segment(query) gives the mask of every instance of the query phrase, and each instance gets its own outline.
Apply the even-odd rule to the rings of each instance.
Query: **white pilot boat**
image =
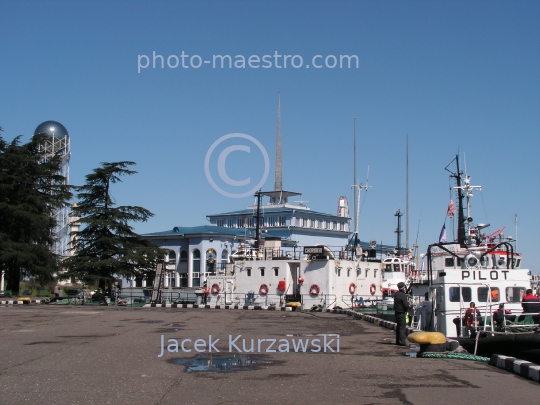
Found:
[[[470,202],[474,190],[481,187],[470,185],[470,177],[460,171],[458,159],[456,156],[457,172],[451,174],[456,180],[459,203],[458,225],[458,241],[432,243],[427,250],[427,283],[415,281],[412,277],[408,282],[411,287],[416,305],[413,325],[421,330],[441,332],[450,338],[456,338],[468,351],[476,351],[479,355],[501,354],[518,355],[527,350],[540,347],[540,334],[534,332],[538,327],[538,322],[522,325],[506,322],[504,330],[497,330],[492,321],[492,315],[502,302],[520,321],[530,321],[532,314],[523,314],[521,300],[525,290],[531,288],[530,271],[521,267],[522,256],[514,250],[514,246],[510,238],[505,239],[499,230],[485,237],[480,231],[490,225],[473,224]],[[476,328],[478,339],[472,339],[469,335],[470,329],[465,325],[464,315],[471,302],[475,302],[476,308],[480,311],[482,320]],[[522,336],[520,344],[516,344],[516,336],[511,333],[517,329],[529,328],[528,338]],[[466,197],[466,206],[462,203]]]

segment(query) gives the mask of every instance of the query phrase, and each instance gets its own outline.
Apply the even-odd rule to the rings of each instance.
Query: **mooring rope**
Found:
[[[490,358],[470,354],[462,353],[422,353],[417,355],[418,357],[425,358],[445,358],[449,359],[468,360],[487,362],[489,362]]]

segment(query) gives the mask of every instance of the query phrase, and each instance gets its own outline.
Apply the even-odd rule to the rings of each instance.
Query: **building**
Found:
[[[164,287],[196,287],[202,285],[208,275],[213,275],[224,269],[230,255],[235,253],[241,244],[254,243],[256,236],[257,206],[253,205],[243,210],[209,215],[206,217],[210,224],[196,227],[175,227],[171,230],[141,235],[146,239],[150,240],[162,248],[170,250],[166,260],[168,273],[164,282]],[[261,192],[261,196],[269,197],[269,202],[260,206],[261,239],[266,242],[277,239],[281,240],[281,246],[299,249],[304,246],[323,244],[335,250],[344,248],[350,236],[350,218],[313,211],[303,203],[293,204],[288,202],[289,197],[301,195],[298,192],[277,191]],[[126,286],[143,287],[149,286],[149,280],[138,279],[133,281]]]

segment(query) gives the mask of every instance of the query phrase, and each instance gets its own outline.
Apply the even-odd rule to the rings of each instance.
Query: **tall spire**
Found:
[[[277,128],[276,153],[275,179],[275,184],[274,191],[282,191],[282,159],[281,136],[280,111],[280,94],[278,91],[278,105]]]

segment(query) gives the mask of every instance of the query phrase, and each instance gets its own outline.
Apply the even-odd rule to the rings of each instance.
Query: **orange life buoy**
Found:
[[[374,283],[370,285],[370,291],[371,295],[375,295],[376,290],[376,286]]]
[[[267,295],[269,290],[269,289],[268,285],[264,284],[261,284],[259,291],[261,295]]]
[[[320,287],[316,284],[312,284],[310,288],[310,294],[313,295],[318,295],[320,292]]]
[[[353,283],[352,282],[349,286],[349,290],[350,294],[354,294],[356,290],[356,285]]]
[[[214,283],[211,288],[211,292],[214,294],[219,294],[220,290],[220,288],[219,284],[215,283]]]

